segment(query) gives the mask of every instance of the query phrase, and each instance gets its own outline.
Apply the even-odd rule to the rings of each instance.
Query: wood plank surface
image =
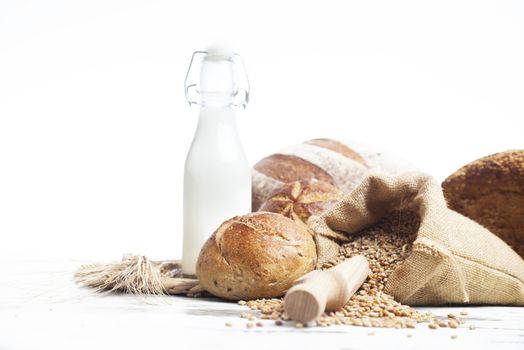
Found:
[[[124,295],[112,296],[95,295],[88,290],[76,287],[71,274],[83,261],[26,261],[0,260],[0,349],[149,349],[280,349],[371,349],[375,348],[394,349],[524,349],[524,307],[454,307],[420,308],[444,317],[449,313],[468,312],[466,324],[457,329],[429,329],[426,324],[420,324],[414,329],[385,329],[344,326],[295,328],[292,322],[287,322],[282,326],[276,326],[273,321],[262,320],[263,327],[246,328],[247,321],[238,316],[247,309],[236,304],[213,299],[199,299],[183,297],[165,297],[141,298]],[[475,326],[475,330],[468,329],[471,324]],[[233,326],[227,327],[226,322],[230,322]]]

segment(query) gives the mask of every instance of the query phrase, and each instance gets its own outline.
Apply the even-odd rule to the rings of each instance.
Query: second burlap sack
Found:
[[[353,192],[320,216],[311,217],[308,224],[315,234],[319,264],[333,259],[338,253],[339,244],[347,241],[350,235],[375,223],[393,210],[408,206],[420,214],[421,222],[411,254],[389,277],[385,291],[394,296],[398,302],[413,305],[472,304],[491,304],[524,305],[524,260],[499,238],[482,226],[454,211],[448,209],[441,189],[435,178],[419,172],[410,172],[397,177],[389,177],[385,175],[370,175]]]

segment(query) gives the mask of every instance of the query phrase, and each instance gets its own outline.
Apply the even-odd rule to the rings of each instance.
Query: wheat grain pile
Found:
[[[336,259],[326,264],[322,268],[328,268],[356,255],[363,255],[367,258],[372,273],[343,309],[335,312],[324,313],[320,318],[315,321],[317,326],[348,325],[371,327],[414,328],[417,323],[431,320],[433,315],[420,312],[409,306],[400,304],[394,300],[392,296],[383,291],[390,275],[393,271],[411,252],[412,243],[415,239],[420,222],[420,218],[415,212],[398,210],[391,213],[375,225],[352,236],[351,241],[341,246],[339,253]],[[259,317],[263,319],[272,319],[278,322],[290,320],[284,312],[283,299],[261,299],[249,301],[240,301],[239,305],[245,305],[251,309],[260,312]],[[253,315],[243,312],[242,317],[252,319]],[[304,326],[297,323],[298,327]]]

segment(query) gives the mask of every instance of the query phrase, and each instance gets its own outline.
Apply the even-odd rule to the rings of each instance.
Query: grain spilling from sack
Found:
[[[340,311],[325,313],[316,320],[316,325],[322,327],[334,325],[350,325],[370,327],[413,328],[417,323],[432,320],[432,314],[422,313],[409,306],[400,304],[394,300],[392,296],[383,291],[389,276],[393,271],[411,252],[411,246],[416,236],[420,223],[420,218],[416,213],[409,211],[394,211],[372,227],[361,231],[351,237],[349,242],[341,246],[338,256],[333,260],[325,264],[322,268],[328,268],[356,255],[363,255],[367,258],[372,273],[357,292]],[[238,303],[256,311],[260,311],[261,319],[286,320],[290,319],[285,314],[282,299],[260,299]]]

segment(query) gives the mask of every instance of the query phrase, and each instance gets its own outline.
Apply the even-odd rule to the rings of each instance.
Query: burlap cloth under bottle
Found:
[[[389,177],[385,175],[372,175],[365,179],[354,191],[321,215],[309,218],[308,224],[315,234],[319,264],[329,261],[337,255],[340,243],[347,241],[349,235],[373,224],[394,209],[408,206],[418,212],[421,218],[421,223],[410,255],[389,277],[385,291],[394,296],[397,301],[411,305],[463,304],[493,304],[524,305],[524,260],[504,242],[485,228],[455,211],[448,209],[440,186],[433,177],[417,172],[410,172],[397,177]]]

